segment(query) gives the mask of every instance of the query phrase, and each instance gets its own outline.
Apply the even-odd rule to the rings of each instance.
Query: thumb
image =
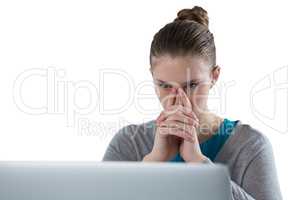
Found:
[[[176,89],[175,97],[175,101],[174,105],[181,105],[181,102],[180,97],[178,91],[178,89]]]

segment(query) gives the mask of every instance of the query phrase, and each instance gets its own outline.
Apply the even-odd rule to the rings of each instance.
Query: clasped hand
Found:
[[[168,161],[178,153],[179,153],[183,159],[187,162],[200,162],[204,160],[205,156],[203,155],[199,146],[198,133],[200,123],[199,122],[197,115],[193,112],[191,103],[190,102],[184,91],[180,88],[176,91],[174,87],[168,99],[166,104],[166,108],[159,116],[156,121],[157,128],[156,131],[154,145],[152,151],[145,160]]]

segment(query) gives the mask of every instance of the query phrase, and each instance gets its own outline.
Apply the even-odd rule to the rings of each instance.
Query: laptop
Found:
[[[3,200],[184,200],[230,200],[230,180],[227,168],[225,166],[217,164],[213,165],[190,163],[168,163],[164,162],[160,163],[126,162],[35,162],[9,162],[0,162],[0,199]]]

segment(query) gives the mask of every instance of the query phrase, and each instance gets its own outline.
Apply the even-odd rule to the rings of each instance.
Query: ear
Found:
[[[210,75],[211,81],[211,86],[210,88],[214,87],[213,86],[217,81],[219,77],[221,68],[217,65],[216,66],[215,65],[211,71]]]

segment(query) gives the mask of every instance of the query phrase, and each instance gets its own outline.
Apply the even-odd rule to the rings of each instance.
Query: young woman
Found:
[[[220,68],[216,63],[216,52],[213,35],[208,28],[209,23],[207,13],[203,8],[196,6],[191,9],[184,9],[178,12],[177,17],[173,22],[167,24],[156,33],[151,44],[150,59],[150,69],[155,85],[155,90],[164,109],[158,118],[141,124],[132,124],[121,128],[111,141],[103,157],[103,161],[145,161],[196,162],[206,164],[222,163],[228,166],[231,178],[232,199],[237,200],[271,200],[282,199],[277,177],[276,169],[271,145],[268,139],[259,131],[247,124],[243,123],[239,120],[231,120],[227,118],[222,118],[209,111],[207,104],[209,91],[217,81],[220,73]]]

